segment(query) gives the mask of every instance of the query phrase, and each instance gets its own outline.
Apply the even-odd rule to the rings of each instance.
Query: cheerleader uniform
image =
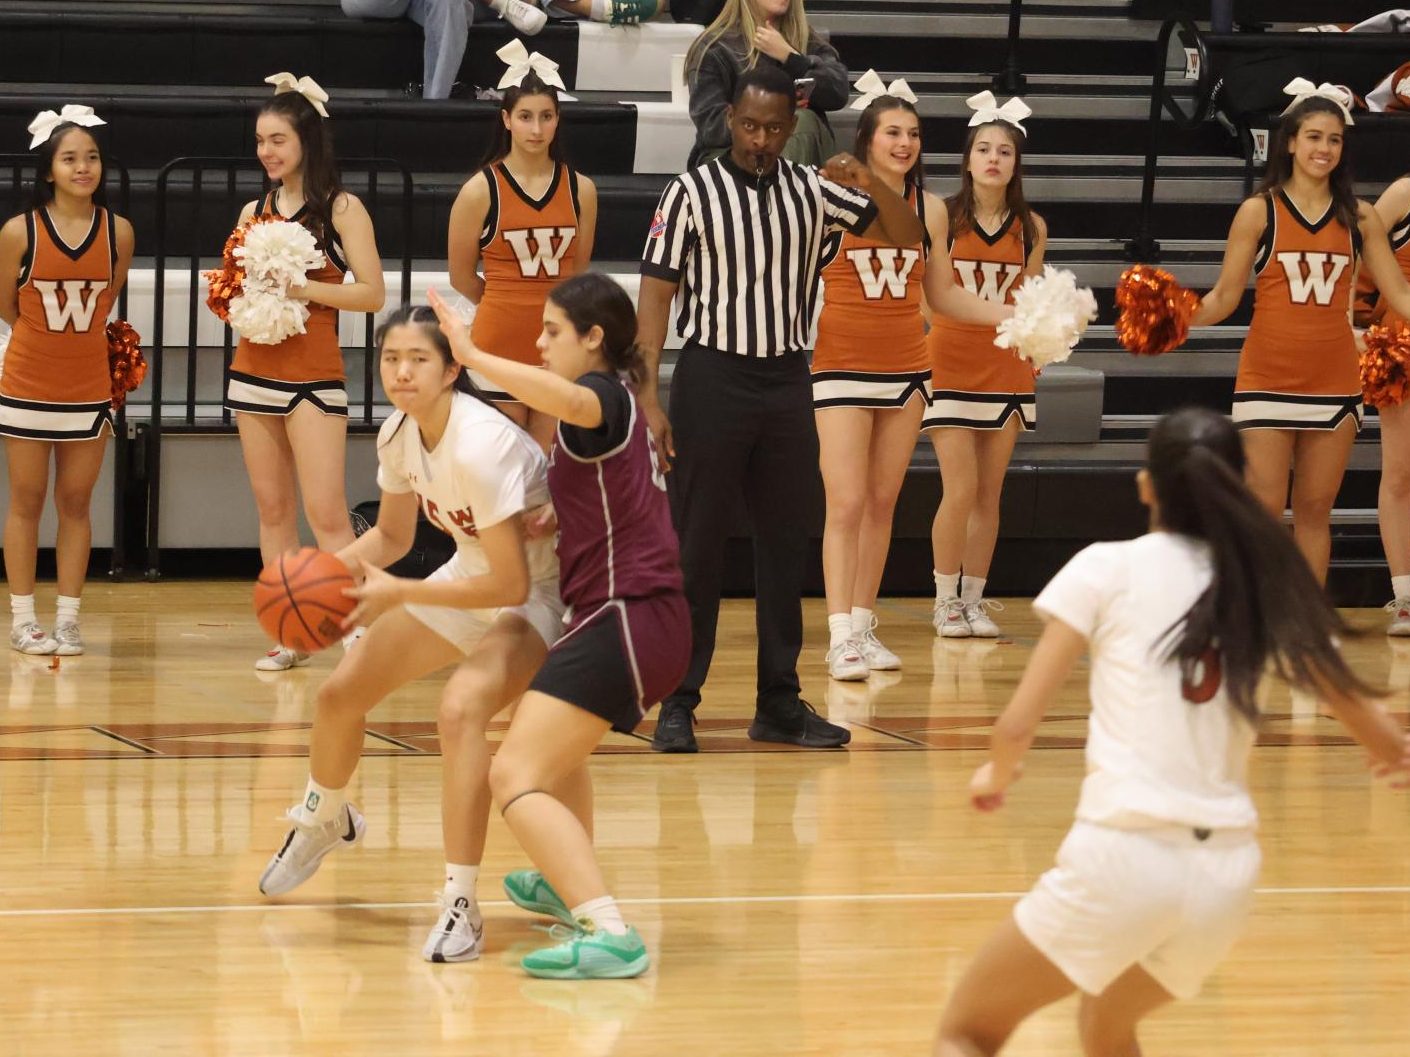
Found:
[[[1403,276],[1410,282],[1410,213],[1398,221],[1389,231],[1389,240]],[[1387,303],[1383,316],[1377,322],[1393,327],[1397,325],[1410,326],[1410,321],[1399,315]]]
[[[994,346],[995,327],[957,321],[936,313],[928,338],[932,367],[930,405],[922,423],[922,430],[949,427],[989,430],[1002,429],[1015,414],[1023,430],[1035,429],[1037,421],[1034,374],[1031,366],[1013,351]],[[948,244],[956,282],[971,293],[996,304],[1013,304],[1013,294],[1022,281],[1031,248],[1024,237],[1020,217],[1011,213],[993,234],[985,231],[977,222],[958,236],[951,232]]]
[[[560,162],[545,194],[537,200],[525,192],[502,161],[485,170],[491,201],[480,238],[484,290],[472,324],[472,339],[478,348],[507,359],[537,367],[542,361],[536,342],[542,330],[543,309],[550,290],[562,278],[575,274],[577,227],[580,210],[577,172]],[[471,378],[491,400],[515,403],[514,398],[471,370]]]
[[[228,376],[225,406],[233,411],[280,416],[290,415],[302,402],[309,402],[325,414],[347,416],[346,376],[338,334],[338,309],[309,301],[305,333],[292,335],[276,345],[256,344],[242,337],[235,351]],[[308,274],[308,280],[339,285],[348,270],[336,232],[330,230],[324,244],[325,265]],[[305,204],[291,217],[285,218],[278,212],[274,190],[257,204],[256,215],[301,222],[308,210]]]
[[[113,285],[118,254],[113,216],[109,210],[95,206],[91,227],[79,246],[71,246],[60,236],[46,208],[26,215],[27,250],[21,263],[18,292],[18,313],[0,374],[0,436],[58,442],[93,439],[112,429],[111,387],[105,326],[114,300]]]
[[[820,267],[824,298],[811,366],[814,407],[903,408],[915,393],[925,400],[930,364],[920,306],[930,243],[928,232],[921,246],[902,248],[847,232],[835,232],[825,243]],[[924,195],[912,187],[906,196],[925,225]]]
[[[1362,406],[1359,360],[1350,321],[1354,275],[1360,251],[1360,234],[1337,219],[1332,204],[1317,222],[1308,222],[1283,190],[1266,197],[1267,223],[1255,259],[1255,301],[1252,321],[1241,352],[1231,414],[1237,428],[1334,429],[1349,416],[1360,426]]]

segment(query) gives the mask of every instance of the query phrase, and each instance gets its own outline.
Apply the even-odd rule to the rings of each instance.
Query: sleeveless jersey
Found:
[[[562,599],[580,616],[609,599],[643,598],[682,590],[678,543],[671,516],[664,477],[657,468],[654,447],[645,419],[627,384],[613,376],[596,372],[579,380],[601,394],[606,422],[625,423],[625,436],[614,448],[593,459],[575,454],[564,439],[565,426],[560,423],[549,461],[548,480],[560,527],[558,547]]]
[[[936,312],[927,338],[931,356],[933,389],[977,393],[1034,393],[1034,371],[1015,352],[995,346],[996,328],[953,320]],[[1025,241],[1019,216],[1011,213],[992,235],[975,224],[957,236],[950,233],[949,250],[956,283],[969,292],[995,304],[1012,304],[1015,290],[1022,283],[1030,248]]]
[[[899,247],[843,231],[828,237],[819,270],[824,282],[824,297],[812,362],[812,371],[846,370],[873,373],[913,373],[926,371],[929,365],[921,306],[924,274],[930,247],[928,232],[919,247]],[[925,202],[923,193],[912,187],[906,196],[925,225]]]
[[[1360,250],[1360,236],[1338,220],[1332,207],[1314,224],[1305,220],[1282,189],[1267,198],[1268,222],[1255,259],[1255,300],[1252,321],[1242,348],[1235,391],[1278,392],[1306,395],[1347,395],[1360,393],[1359,361],[1350,321],[1354,274]]]
[[[27,250],[21,268],[18,292],[19,315],[13,328],[0,379],[0,394],[18,399],[63,404],[107,402],[111,397],[105,326],[114,301],[113,283],[118,251],[111,212],[96,206],[89,232],[77,247],[66,244],[45,208],[26,215]]]
[[[1410,282],[1410,213],[1399,220],[1389,233],[1390,242],[1403,276]],[[1410,325],[1410,322],[1387,306],[1381,322],[1389,326]]]
[[[537,442],[500,412],[467,393],[455,392],[445,431],[433,450],[426,450],[415,418],[396,411],[384,422],[378,434],[378,485],[384,492],[402,494],[414,491],[427,520],[455,540],[462,567],[476,575],[490,570],[477,536],[479,528],[491,526],[548,502],[547,462]],[[530,577],[536,581],[554,577],[557,565],[551,538],[525,541]]]
[[[344,380],[345,372],[338,332],[338,311],[332,307],[306,301],[309,313],[304,334],[294,335],[276,345],[256,344],[241,338],[234,354],[230,370],[262,378],[290,382]],[[347,271],[336,232],[332,232],[326,244],[324,266],[308,274],[309,281],[341,284]],[[301,222],[308,210],[305,204],[291,217],[284,218],[277,210],[275,193],[271,191],[255,208],[258,215]]]
[[[549,291],[559,280],[575,273],[579,207],[577,173],[560,162],[542,199],[531,199],[501,161],[485,170],[490,193],[490,206],[480,240],[484,290],[472,324],[472,339],[482,350],[522,363],[538,365],[542,362],[536,344],[542,329],[542,313]]]

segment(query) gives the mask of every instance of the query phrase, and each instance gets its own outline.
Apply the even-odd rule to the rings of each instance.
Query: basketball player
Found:
[[[297,495],[302,492],[304,513],[321,550],[337,551],[353,541],[344,484],[347,413],[345,373],[337,329],[338,311],[375,312],[385,303],[383,276],[371,219],[359,198],[341,189],[325,105],[327,96],[311,78],[281,74],[265,79],[275,85],[275,96],[260,109],[256,124],[257,156],[274,186],[267,195],[243,207],[241,224],[255,214],[300,222],[313,233],[326,260],[293,295],[308,300],[307,331],[270,346],[240,339],[228,375],[225,405],[235,413],[242,451],[258,513],[261,556],[266,566],[298,544]],[[254,666],[261,671],[280,671],[308,663],[308,657],[276,644]],[[355,282],[343,282],[350,269]]]
[[[452,287],[477,305],[472,332],[477,346],[520,363],[536,365],[540,362],[535,340],[542,328],[542,317],[549,290],[561,279],[586,270],[591,258],[597,214],[597,195],[594,183],[565,164],[559,130],[561,81],[554,64],[535,53],[526,61],[510,66],[518,81],[508,86],[500,105],[501,118],[481,169],[464,184],[452,208],[448,236],[448,262]],[[554,423],[546,416],[514,400],[504,391],[476,376],[476,383],[547,450],[552,440]]]
[[[941,468],[943,495],[931,528],[936,592],[932,623],[940,636],[996,638],[1001,632],[987,611],[1001,607],[982,598],[998,535],[1001,491],[1019,430],[1037,425],[1033,367],[1014,352],[996,347],[994,327],[972,324],[943,313],[935,316],[928,340],[932,362],[931,404],[924,421]],[[1047,225],[1026,203],[1022,182],[1022,156],[1026,132],[1021,122],[1032,113],[1021,100],[1012,99],[1001,107],[987,90],[968,99],[974,111],[963,151],[959,191],[945,202],[950,254],[957,282],[993,304],[1010,304],[1025,275],[1042,273]]]
[[[12,614],[11,648],[25,654],[81,655],[85,649],[77,617],[91,549],[90,499],[113,427],[106,322],[128,272],[135,244],[131,224],[103,206],[101,151],[90,129],[105,123],[88,107],[69,104],[59,113],[44,111],[30,124],[31,150],[37,150],[32,211],[9,219],[0,230],[0,318],[13,327],[0,378],[0,426],[8,467],[8,500],[3,543]],[[34,597],[38,528],[48,488],[51,460],[55,468],[57,612],[52,635],[37,621]]]
[[[431,298],[458,358],[525,403],[559,421],[549,467],[549,486],[559,522],[563,598],[569,607],[568,631],[553,647],[520,703],[490,770],[491,788],[505,820],[539,870],[511,873],[504,884],[511,899],[524,908],[556,917],[574,930],[557,945],[526,955],[521,964],[533,976],[574,979],[637,976],[649,967],[649,953],[609,894],[594,855],[590,814],[577,813],[553,792],[565,784],[586,786],[587,757],[610,729],[628,734],[684,674],[692,648],[689,619],[664,477],[645,418],[631,387],[644,377],[645,364],[635,344],[636,320],[630,299],[618,284],[599,274],[582,274],[555,286],[545,306],[540,346],[547,371],[492,356],[476,348],[464,323],[436,297]]]
[[[1256,273],[1253,318],[1241,352],[1232,413],[1247,448],[1250,487],[1270,511],[1280,518],[1287,505],[1290,471],[1294,537],[1320,583],[1325,583],[1330,557],[1330,517],[1363,412],[1358,354],[1349,319],[1358,263],[1362,258],[1392,311],[1410,318],[1410,289],[1396,264],[1383,223],[1373,208],[1355,199],[1345,142],[1350,116],[1342,90],[1297,79],[1287,89],[1296,98],[1285,111],[1271,148],[1265,180],[1256,195],[1242,203],[1231,228],[1219,279],[1190,320],[1191,326],[1215,325],[1229,316],[1241,301],[1250,269]]]
[[[969,787],[976,808],[1000,808],[1047,708],[1083,652],[1090,653],[1092,720],[1076,821],[1049,869],[982,949],[956,988],[940,1024],[936,1057],[993,1056],[1027,1015],[1079,989],[1079,1028],[1086,1057],[1137,1057],[1136,1025],[1171,999],[1193,997],[1236,939],[1249,912],[1261,858],[1245,771],[1256,734],[1258,685],[1269,665],[1290,683],[1316,692],[1387,773],[1410,766],[1404,733],[1368,696],[1373,692],[1339,654],[1334,639],[1348,632],[1289,537],[1243,482],[1244,457],[1237,432],[1226,418],[1206,409],[1188,409],[1163,417],[1151,432],[1147,463],[1136,484],[1151,513],[1151,531],[1132,541],[1094,544],[1078,554],[1038,596],[1033,607],[1047,623],[1013,698],[995,726],[988,762],[977,770]]]
[[[310,747],[310,777],[303,801],[289,810],[292,829],[260,879],[260,891],[280,895],[302,884],[330,851],[360,842],[366,824],[345,795],[361,753],[366,714],[384,697],[407,682],[459,662],[444,691],[437,721],[443,761],[443,820],[447,865],[441,917],[427,939],[422,956],[433,962],[468,961],[479,956],[483,923],[473,894],[483,851],[489,808],[487,723],[523,692],[563,625],[552,539],[526,541],[520,515],[547,502],[547,464],[542,452],[522,430],[471,389],[428,308],[400,308],[380,327],[378,339],[381,382],[395,408],[377,437],[381,502],[376,526],[338,553],[349,566],[366,574],[347,625],[368,624],[367,632],[319,689]],[[418,510],[457,542],[456,555],[424,581],[393,577],[379,570],[404,556],[413,541]],[[557,791],[575,804],[579,789]]]

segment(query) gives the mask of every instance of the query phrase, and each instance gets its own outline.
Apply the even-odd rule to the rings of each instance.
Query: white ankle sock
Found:
[[[1410,598],[1410,574],[1405,575],[1393,576],[1391,578],[1393,592],[1395,599],[1401,599]]]
[[[465,898],[475,912],[471,916],[478,918],[478,908],[476,904],[475,891],[479,870],[479,865],[456,864],[447,862],[445,867],[446,875],[444,890],[445,902],[452,906],[457,898]]]
[[[77,597],[58,595],[56,601],[56,626],[71,623],[77,623],[81,599]]]
[[[852,607],[850,614],[851,628],[853,635],[868,633],[872,630],[873,610],[859,607]]]
[[[604,896],[571,908],[571,914],[575,920],[585,919],[591,922],[597,930],[618,935],[626,935],[627,928],[615,900],[610,896]]]
[[[313,824],[324,824],[335,819],[345,803],[345,788],[331,789],[320,785],[310,776],[307,786],[305,797],[301,805],[301,812],[306,822]]]
[[[830,641],[829,649],[834,648],[846,642],[852,636],[852,621],[850,615],[846,613],[836,613],[828,615],[828,622]]]
[[[610,17],[610,0],[591,0],[590,18],[594,21],[603,22],[609,21]]]
[[[953,574],[943,574],[937,571],[933,574],[936,587],[936,598],[942,600],[958,596],[961,574],[957,572]]]
[[[984,588],[987,582],[986,578],[963,576],[960,597],[967,604],[972,604],[981,601],[983,597]]]
[[[37,621],[34,594],[24,595],[12,594],[10,596],[10,603],[12,614],[12,629]]]

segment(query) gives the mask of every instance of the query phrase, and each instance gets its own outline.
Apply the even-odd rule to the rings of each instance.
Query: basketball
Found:
[[[254,606],[257,618],[267,634],[280,645],[306,654],[321,650],[341,640],[346,634],[341,624],[355,606],[355,601],[343,595],[343,590],[354,585],[353,577],[344,563],[332,554],[309,547],[283,554],[260,573],[254,589]]]

